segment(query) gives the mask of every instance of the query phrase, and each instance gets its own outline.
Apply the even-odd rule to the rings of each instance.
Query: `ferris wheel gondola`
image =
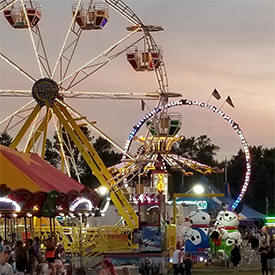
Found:
[[[10,6],[4,10],[4,15],[12,27],[18,29],[22,29],[29,28],[29,24],[31,29],[32,28],[36,26],[40,20],[41,18],[41,8],[40,6],[37,2],[33,1],[25,1],[23,6],[18,3],[16,3]]]
[[[76,14],[76,22],[80,27],[83,30],[101,30],[107,23],[109,19],[109,10],[107,5],[103,3],[93,2],[88,3],[88,8],[85,8],[81,5],[79,9],[77,9],[77,4],[73,4],[73,15]]]

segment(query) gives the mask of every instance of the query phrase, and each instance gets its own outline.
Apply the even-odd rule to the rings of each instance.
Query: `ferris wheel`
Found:
[[[1,51],[0,56],[3,62],[7,64],[24,77],[29,83],[25,89],[0,89],[0,97],[33,97],[30,101],[23,105],[0,121],[1,133],[13,131],[17,133],[9,147],[20,150],[23,145],[23,152],[38,152],[43,159],[45,155],[47,139],[52,124],[57,136],[60,149],[61,169],[70,176],[71,167],[77,168],[73,155],[72,144],[65,142],[71,140],[75,144],[99,181],[110,191],[110,196],[120,213],[131,228],[135,228],[138,223],[138,218],[114,179],[111,173],[102,162],[98,155],[85,136],[81,129],[83,125],[91,129],[106,139],[119,150],[124,151],[121,147],[90,121],[67,103],[66,99],[73,98],[110,99],[135,99],[158,100],[158,105],[167,102],[169,96],[179,96],[168,92],[168,82],[161,49],[154,41],[151,32],[162,31],[161,27],[143,24],[130,7],[122,1],[106,0],[107,1],[80,0],[70,3],[66,2],[70,9],[70,19],[64,40],[57,55],[56,61],[52,64],[40,28],[46,15],[43,8],[39,2],[31,0],[1,0],[0,5],[0,11],[5,19],[7,24],[14,32],[28,34],[30,39],[35,59],[36,69],[23,67],[7,53]],[[112,93],[95,92],[75,90],[76,86],[125,53],[130,67],[138,73],[145,72],[154,72],[158,87],[157,92],[137,93],[133,92],[127,93],[120,92]],[[127,23],[126,34],[104,49],[100,44],[100,51],[73,70],[71,70],[83,33],[102,32],[112,24],[112,18],[114,14]],[[88,44],[94,46],[95,39]],[[20,50],[24,49],[20,42]],[[128,158],[132,158],[131,154],[127,154]],[[80,180],[77,170],[76,175]]]
[[[0,10],[9,25],[14,31],[28,33],[30,38],[36,62],[36,73],[30,73],[28,69],[21,66],[5,52],[0,53],[1,59],[29,81],[29,85],[24,89],[0,89],[0,97],[32,97],[31,101],[22,106],[0,121],[1,132],[7,132],[19,130],[11,145],[12,148],[19,148],[24,141],[23,152],[40,151],[41,157],[45,155],[46,141],[51,121],[59,139],[62,166],[66,173],[70,176],[70,166],[76,167],[73,156],[68,155],[71,151],[71,145],[64,142],[63,135],[68,135],[68,131],[64,129],[63,121],[74,121],[70,124],[85,125],[112,143],[118,150],[123,151],[123,149],[93,123],[89,121],[75,109],[68,105],[65,99],[78,98],[105,99],[150,100],[158,100],[159,104],[167,102],[168,96],[178,96],[168,92],[168,80],[162,56],[162,50],[155,42],[150,32],[162,31],[160,26],[144,25],[134,12],[122,1],[105,1],[79,0],[71,3],[71,20],[68,25],[68,29],[55,62],[51,64],[40,28],[46,17],[39,2],[31,0],[2,0],[0,4]],[[110,63],[122,55],[125,55],[130,67],[139,73],[146,72],[152,72],[156,76],[158,88],[157,92],[138,93],[132,92],[122,92],[110,93],[75,90],[78,85]],[[114,43],[98,53],[76,69],[71,71],[82,36],[92,32],[102,32],[112,24],[112,12],[118,14],[121,20],[130,23],[127,28],[125,36],[121,37]]]

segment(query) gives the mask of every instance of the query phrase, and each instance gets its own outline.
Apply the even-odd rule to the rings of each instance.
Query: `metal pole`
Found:
[[[12,242],[13,226],[12,227],[13,218],[10,219],[10,220],[10,242]]]
[[[174,196],[173,201],[173,224],[176,224],[176,199]]]
[[[140,177],[141,170],[139,170],[138,179],[138,194],[141,194],[141,175]]]
[[[7,218],[5,215],[4,221],[4,225],[5,229],[4,228],[5,231],[5,235],[4,233],[5,237],[5,240],[7,240]]]
[[[52,218],[53,226],[53,231],[55,235],[55,217]]]
[[[15,221],[16,231],[16,237],[17,241],[19,237],[18,234],[19,234],[18,229],[18,220],[16,217]]]
[[[49,220],[50,218],[50,234],[52,237],[52,221],[50,216]]]
[[[26,216],[24,216],[24,220],[25,234],[25,244],[27,241],[27,221]]]
[[[83,268],[84,266],[83,252],[82,237],[82,215],[80,215],[79,224],[79,242],[80,258],[80,268]]]

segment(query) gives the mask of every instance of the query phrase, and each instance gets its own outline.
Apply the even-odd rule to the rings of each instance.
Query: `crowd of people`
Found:
[[[55,236],[50,237],[43,242],[45,249],[44,253],[42,253],[41,248],[42,242],[37,236],[33,239],[27,239],[25,243],[21,240],[16,240],[13,244],[3,240],[0,235],[0,274],[3,275],[26,274],[33,275],[69,275],[71,271],[70,269],[65,269],[64,266],[68,259],[66,256],[65,250],[61,244],[58,244]],[[262,275],[274,275],[275,263],[275,240],[270,239],[269,243],[264,240],[261,245],[255,236],[251,236],[246,243],[254,253],[260,254],[261,267]],[[191,275],[192,263],[192,259],[190,254],[184,254],[181,243],[179,240],[176,245],[176,249],[173,253],[173,271],[174,275]],[[232,247],[230,254],[230,260],[233,266],[234,271],[236,271],[241,262],[243,248],[242,248],[236,243]],[[104,259],[101,263],[101,269],[97,275],[117,275],[114,264],[108,259]]]
[[[265,239],[260,247],[260,241],[255,235],[251,235],[245,243],[245,247],[240,247],[237,242],[233,245],[230,254],[229,260],[233,268],[233,272],[237,272],[239,267],[242,260],[242,256],[245,248],[249,247],[251,253],[249,255],[249,261],[253,261],[252,260],[253,255],[260,256],[261,266],[262,275],[275,275],[274,271],[275,269],[275,250],[274,252],[275,244],[275,240],[271,239],[268,243]],[[179,240],[176,245],[176,249],[173,253],[173,269],[174,275],[190,275],[192,266],[192,257],[190,257],[190,254],[184,254],[181,243]],[[256,263],[257,261],[253,262]]]
[[[44,245],[46,249],[44,254],[41,250],[42,241],[37,237],[33,239],[27,239],[25,243],[21,240],[16,240],[12,243],[4,240],[0,237],[0,274],[3,275],[23,274],[36,275],[64,275],[68,274],[69,268],[67,270],[63,267],[67,260],[65,250],[61,244],[57,244],[57,240],[55,236],[52,236],[45,240]]]

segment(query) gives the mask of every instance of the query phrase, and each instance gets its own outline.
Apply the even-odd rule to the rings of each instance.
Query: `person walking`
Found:
[[[19,241],[16,241],[14,254],[15,258],[15,265],[16,271],[21,272],[27,272],[28,266],[27,250],[26,247],[25,248],[22,240],[17,240]]]
[[[191,275],[192,262],[191,255],[189,254],[187,254],[184,258],[183,262],[185,273],[187,275]]]
[[[259,249],[260,257],[261,257],[261,261],[262,275],[268,275],[267,261],[268,257],[268,248],[269,248],[266,241],[264,241],[262,245]]]
[[[56,268],[54,263],[55,259],[55,254],[57,243],[57,239],[55,235],[52,236],[45,240],[45,245],[46,249],[45,254],[45,259],[48,263],[51,270],[51,275],[56,275]]]
[[[270,272],[270,275],[273,275],[274,274],[275,264],[275,248],[274,250],[275,245],[275,241],[273,240],[271,240],[270,243],[268,250],[267,259],[267,267]]]
[[[41,247],[41,241],[39,237],[35,237],[33,242],[32,246],[34,250],[35,256],[38,263],[41,263],[42,261],[42,254],[40,249]]]
[[[241,256],[239,247],[238,246],[236,242],[231,251],[231,261],[233,264],[234,268],[234,272],[237,272],[237,269],[239,264],[241,260]]]
[[[173,253],[173,265],[174,275],[178,275],[179,274],[184,275],[184,271],[182,265],[183,258],[183,254],[181,248],[181,244],[179,240],[176,245],[176,249]]]

